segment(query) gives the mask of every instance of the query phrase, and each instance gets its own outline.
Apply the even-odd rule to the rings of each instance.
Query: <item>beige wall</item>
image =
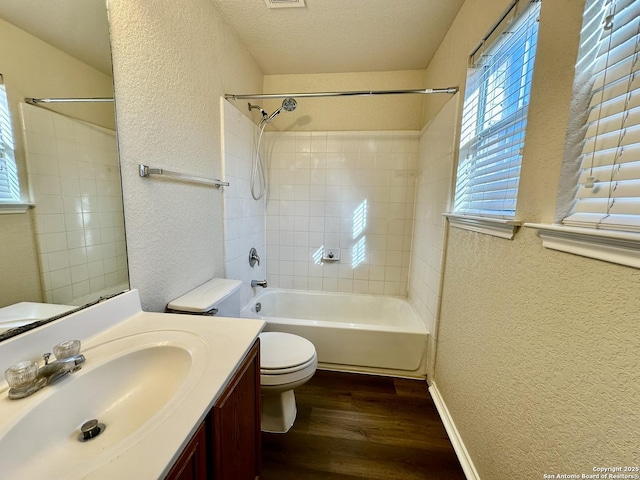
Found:
[[[294,112],[282,114],[271,123],[272,129],[284,131],[294,130],[317,131],[361,130],[418,130],[422,127],[421,119],[424,96],[420,95],[389,95],[391,96],[361,97],[297,98],[298,106]],[[291,75],[268,75],[264,77],[264,93],[288,93],[410,89],[433,87],[424,83],[424,70],[411,70],[407,71]],[[262,101],[264,109],[271,113],[281,105],[281,100]],[[251,102],[261,104],[260,100]]]
[[[25,97],[73,97],[113,96],[112,79],[106,75],[0,19],[0,71],[3,75],[10,106],[16,146],[16,158],[25,196],[27,191],[24,149],[18,106]],[[0,282],[0,307],[21,301],[42,301],[42,297],[35,245],[34,227],[30,211],[25,214],[0,215],[0,244],[12,247],[0,249],[0,264],[3,270]],[[109,128],[114,129],[113,104],[76,105],[56,105],[56,111]]]
[[[255,92],[262,89],[262,75],[256,64],[229,28],[212,2],[208,0],[130,2],[125,0],[110,0],[109,5],[120,152],[122,171],[128,254],[131,286],[140,290],[143,306],[146,310],[161,311],[167,303],[214,276],[224,276],[222,204],[222,191],[210,187],[155,178],[144,179],[138,176],[138,163],[218,179],[221,174],[221,141],[220,96],[235,90]]]
[[[638,322],[640,302],[638,270],[544,249],[535,231],[524,227],[511,241],[451,228],[448,242],[436,361],[435,381],[482,479],[542,479],[544,474],[592,473],[593,466],[636,465],[639,457],[640,368]],[[543,1],[539,38],[517,214],[522,221],[552,221],[583,2],[565,0]],[[509,2],[502,0],[467,0],[425,75],[429,83],[464,85],[467,54]],[[429,99],[425,109],[425,121],[438,111],[441,102]]]

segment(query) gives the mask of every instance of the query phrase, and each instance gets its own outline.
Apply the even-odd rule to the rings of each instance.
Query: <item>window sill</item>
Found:
[[[34,206],[34,204],[20,203],[0,203],[0,215],[5,214],[16,214],[25,213],[29,208]]]
[[[538,229],[544,247],[573,254],[637,268],[640,268],[640,234],[625,232],[600,230],[551,224],[524,223],[525,227]]]
[[[506,239],[512,240],[518,227],[521,226],[521,222],[513,220],[499,219],[487,217],[480,217],[447,213],[443,215],[447,217],[452,227],[473,231]]]

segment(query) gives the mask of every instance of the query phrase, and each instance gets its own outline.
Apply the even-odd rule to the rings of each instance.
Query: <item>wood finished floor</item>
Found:
[[[285,435],[263,433],[263,480],[352,480],[359,479],[410,480],[453,480],[465,478],[424,381],[323,371],[319,371],[308,383],[295,390],[298,412],[296,422],[291,430]]]

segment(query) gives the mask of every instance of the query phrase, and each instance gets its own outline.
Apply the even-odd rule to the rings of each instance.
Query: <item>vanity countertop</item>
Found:
[[[65,339],[78,338],[83,341],[82,350],[87,360],[83,369],[25,399],[12,401],[8,399],[6,382],[0,384],[0,457],[7,458],[23,455],[12,450],[23,449],[29,452],[25,454],[26,468],[14,470],[24,478],[82,478],[101,479],[126,478],[153,479],[165,476],[222,391],[264,327],[264,322],[260,320],[142,312],[140,308],[138,292],[134,290],[0,344],[0,365],[3,369],[16,362],[27,359],[36,359],[55,344]],[[122,440],[110,445],[106,440],[104,450],[89,458],[82,454],[82,447],[92,444],[91,449],[100,448],[101,436],[83,444],[75,440],[81,422],[56,429],[55,433],[43,435],[42,446],[37,437],[23,446],[6,441],[19,424],[31,410],[47,408],[48,397],[55,399],[55,389],[71,388],[73,382],[78,380],[85,370],[91,372],[92,352],[98,353],[106,348],[130,348],[140,339],[160,345],[180,342],[185,338],[198,348],[191,358],[198,361],[196,379],[182,386],[188,390],[175,395],[171,409],[157,414]],[[46,448],[63,449],[67,448],[81,453],[67,456],[63,450],[64,463],[50,460],[54,455],[39,455]],[[56,402],[52,400],[49,415],[65,417],[64,413],[55,411]],[[78,409],[82,409],[82,398],[78,398]],[[108,439],[109,425],[104,434]],[[115,358],[120,353],[110,353]]]

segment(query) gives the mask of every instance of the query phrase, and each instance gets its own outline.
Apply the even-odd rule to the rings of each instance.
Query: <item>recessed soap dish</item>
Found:
[[[324,249],[323,251],[322,258],[323,262],[335,262],[340,260],[340,250],[339,248],[335,248],[333,249]]]

